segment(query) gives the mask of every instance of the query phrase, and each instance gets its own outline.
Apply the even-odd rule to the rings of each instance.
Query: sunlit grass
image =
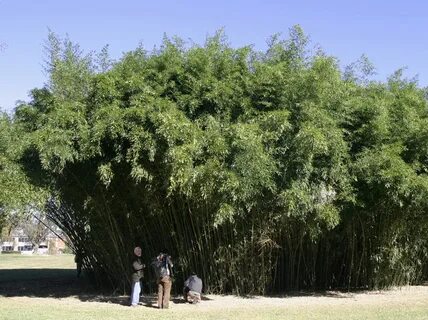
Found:
[[[27,298],[0,298],[0,311],[1,319],[15,320],[38,320],[77,319],[81,320],[92,319],[124,319],[128,320],[135,319],[195,319],[199,320],[208,319],[317,319],[372,319],[376,320],[385,319],[408,319],[417,320],[427,319],[428,303],[405,303],[398,305],[382,305],[372,304],[365,306],[358,304],[352,305],[336,305],[332,306],[322,305],[293,306],[285,301],[283,306],[275,306],[253,307],[246,304],[240,307],[238,297],[235,305],[222,308],[205,308],[204,304],[209,304],[208,301],[196,306],[188,306],[174,305],[168,310],[159,310],[142,306],[135,308],[106,303],[90,302],[82,302],[77,299]]]
[[[36,268],[34,269],[43,268],[52,268],[71,269],[75,268],[74,259],[74,255],[69,254],[55,255],[31,255],[9,254],[0,254],[0,269],[21,269]]]

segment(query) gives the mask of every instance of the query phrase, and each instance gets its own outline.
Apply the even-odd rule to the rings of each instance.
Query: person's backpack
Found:
[[[166,263],[163,261],[162,261],[160,269],[160,276],[161,278],[165,276],[168,276],[169,275],[168,271],[168,267]]]
[[[173,275],[172,272],[171,263],[168,256],[166,255],[164,255],[161,260],[156,259],[152,264],[153,267],[157,277],[160,278],[162,278],[169,275],[171,276]]]

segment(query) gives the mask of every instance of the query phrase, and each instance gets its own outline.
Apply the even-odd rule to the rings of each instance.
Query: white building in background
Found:
[[[0,242],[0,251],[5,252],[21,252],[21,254],[33,254],[35,249],[30,241],[28,237],[21,228],[15,228],[11,233],[9,237],[4,241]],[[38,247],[37,254],[58,254],[62,253],[65,248],[65,243],[58,236],[51,232],[47,235],[46,241],[40,242]]]

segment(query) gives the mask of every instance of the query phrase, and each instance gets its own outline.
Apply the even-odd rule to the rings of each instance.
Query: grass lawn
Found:
[[[0,270],[5,269],[25,269],[29,268],[38,269],[75,269],[74,255],[69,254],[65,254],[53,256],[49,255],[32,255],[10,254],[0,254]]]
[[[232,296],[222,296],[208,295],[206,300],[197,305],[182,304],[179,297],[173,297],[169,310],[159,310],[155,308],[155,296],[146,296],[143,300],[143,305],[133,308],[127,306],[129,296],[105,296],[88,291],[83,281],[75,278],[73,256],[68,255],[58,256],[18,256],[0,255],[0,320],[27,320],[108,319],[122,319],[126,320],[137,319],[199,319],[322,319],[428,319],[428,286],[408,287],[398,290],[352,294],[348,293],[332,292],[321,294],[307,294],[279,297],[261,297],[243,298]]]
[[[68,277],[74,277],[76,272],[75,270],[74,255],[67,254],[54,256],[42,255],[30,255],[8,254],[0,254],[0,289],[1,287],[1,282],[8,281],[14,281],[46,279]]]

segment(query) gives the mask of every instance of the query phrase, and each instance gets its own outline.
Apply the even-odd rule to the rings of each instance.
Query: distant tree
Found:
[[[29,239],[33,246],[35,254],[37,253],[40,243],[46,241],[48,236],[55,228],[55,226],[52,221],[48,220],[45,216],[39,213],[35,213],[33,212],[28,218],[20,223],[19,227],[21,227],[25,234]]]

